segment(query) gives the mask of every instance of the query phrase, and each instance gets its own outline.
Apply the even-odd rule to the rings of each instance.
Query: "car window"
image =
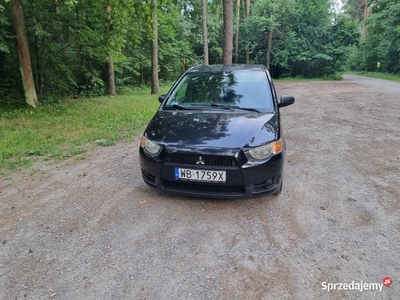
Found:
[[[168,98],[165,108],[173,107],[175,105],[185,106],[189,108],[216,105],[233,106],[245,108],[254,108],[263,111],[273,111],[273,104],[270,87],[266,74],[262,72],[240,70],[232,72],[201,72],[187,73],[180,81]]]

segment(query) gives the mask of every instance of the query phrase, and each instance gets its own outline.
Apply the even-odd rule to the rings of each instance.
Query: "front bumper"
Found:
[[[143,180],[149,185],[154,187],[161,191],[171,193],[189,196],[226,199],[234,199],[253,198],[276,193],[280,188],[282,180],[284,159],[284,152],[273,157],[268,161],[260,165],[249,167],[243,167],[244,154],[240,152],[230,157],[234,163],[223,166],[217,165],[212,166],[206,165],[188,165],[189,161],[171,161],[171,155],[163,152],[157,159],[150,158],[144,154],[143,149],[140,147],[140,162]],[[175,178],[175,167],[196,169],[203,170],[221,170],[226,171],[226,181],[222,183],[190,181]],[[205,157],[204,153],[193,154],[195,157],[201,155]]]

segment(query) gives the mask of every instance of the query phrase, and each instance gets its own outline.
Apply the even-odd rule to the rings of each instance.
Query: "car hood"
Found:
[[[171,149],[187,150],[200,148],[207,149],[221,148],[230,149],[241,149],[244,147],[254,147],[276,139],[278,135],[279,125],[277,114],[273,113],[241,112],[234,111],[230,112],[220,111],[174,111],[158,111],[149,124],[146,130],[146,134],[148,138]]]

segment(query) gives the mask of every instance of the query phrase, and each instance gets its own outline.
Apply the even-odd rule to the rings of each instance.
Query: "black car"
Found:
[[[143,180],[149,185],[163,191],[179,194],[217,198],[248,198],[271,194],[279,194],[282,190],[285,147],[279,108],[293,104],[295,99],[291,96],[284,95],[278,100],[271,78],[264,65],[213,65],[193,67],[183,74],[167,94],[159,97],[161,105],[144,132],[140,147],[140,162]]]

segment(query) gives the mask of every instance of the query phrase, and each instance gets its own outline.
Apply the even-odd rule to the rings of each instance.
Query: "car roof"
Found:
[[[241,64],[231,64],[229,65],[218,64],[214,65],[201,65],[190,68],[187,72],[188,73],[205,72],[217,72],[215,73],[229,71],[233,72],[238,71],[249,71],[266,72],[266,69],[264,65]]]

